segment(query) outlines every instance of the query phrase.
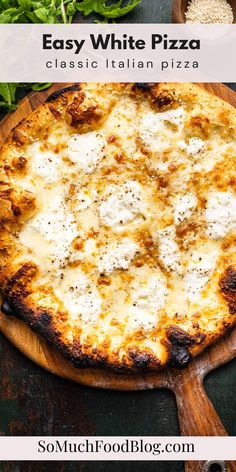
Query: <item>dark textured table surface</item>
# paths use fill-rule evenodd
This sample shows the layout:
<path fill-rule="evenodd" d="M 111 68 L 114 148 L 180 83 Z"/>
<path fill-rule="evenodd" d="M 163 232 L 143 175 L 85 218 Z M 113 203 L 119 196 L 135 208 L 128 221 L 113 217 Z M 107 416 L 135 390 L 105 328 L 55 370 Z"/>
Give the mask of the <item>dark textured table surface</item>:
<path fill-rule="evenodd" d="M 179 431 L 176 406 L 174 397 L 171 392 L 164 390 L 128 393 L 103 391 L 80 386 L 58 378 L 44 371 L 20 354 L 4 337 L 0 334 L 0 349 L 1 353 L 0 372 L 0 435 L 145 435 L 161 436 L 170 435 L 178 435 Z M 145 470 L 149 472 L 183 472 L 183 464 L 179 462 L 105 462 L 92 463 L 62 462 L 22 463 L 16 462 L 0 463 L 0 472 L 141 472 Z M 236 435 L 236 360 L 209 374 L 205 382 L 205 387 L 207 392 L 230 435 Z M 144 0 L 123 22 L 163 22 L 167 23 L 171 21 L 171 0 Z M 235 91 L 236 84 L 230 84 Z M 92 21 L 91 17 L 86 21 Z"/>

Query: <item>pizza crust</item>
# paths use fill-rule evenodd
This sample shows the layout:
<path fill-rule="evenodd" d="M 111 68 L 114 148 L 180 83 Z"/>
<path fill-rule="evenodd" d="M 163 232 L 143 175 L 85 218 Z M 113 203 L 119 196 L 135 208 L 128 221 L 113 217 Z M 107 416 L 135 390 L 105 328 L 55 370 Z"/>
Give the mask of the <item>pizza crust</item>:
<path fill-rule="evenodd" d="M 126 372 L 144 369 L 158 369 L 166 365 L 184 368 L 192 357 L 226 332 L 235 322 L 236 263 L 235 259 L 236 201 L 235 157 L 236 153 L 236 115 L 233 107 L 192 84 L 79 84 L 56 92 L 15 129 L 1 149 L 0 164 L 0 286 L 4 301 L 4 310 L 13 313 L 26 322 L 62 352 L 77 367 L 104 367 Z"/>

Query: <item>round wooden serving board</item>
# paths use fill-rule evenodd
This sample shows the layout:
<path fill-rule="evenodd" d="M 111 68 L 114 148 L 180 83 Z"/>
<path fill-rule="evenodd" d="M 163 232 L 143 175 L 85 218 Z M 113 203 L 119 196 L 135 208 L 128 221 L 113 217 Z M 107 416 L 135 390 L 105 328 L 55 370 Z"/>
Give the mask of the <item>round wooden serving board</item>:
<path fill-rule="evenodd" d="M 115 374 L 96 369 L 79 369 L 74 367 L 55 349 L 50 346 L 46 341 L 31 330 L 26 324 L 14 317 L 0 313 L 0 330 L 20 351 L 40 366 L 57 375 L 75 382 L 94 387 L 127 391 L 160 388 L 168 388 L 175 392 L 178 409 L 181 434 L 185 436 L 225 436 L 227 433 L 205 392 L 203 386 L 203 381 L 206 374 L 221 365 L 236 357 L 236 330 L 232 331 L 226 336 L 194 359 L 186 370 L 167 369 L 156 373 L 133 375 L 127 375 Z M 4 142 L 14 127 L 31 112 L 47 99 L 51 93 L 70 84 L 54 84 L 50 89 L 40 92 L 33 92 L 23 99 L 15 112 L 7 115 L 0 124 L 0 145 Z M 236 93 L 221 84 L 200 84 L 205 89 L 224 99 L 236 107 Z M 185 463 L 185 472 L 206 472 L 211 470 L 204 462 L 193 461 Z M 236 472 L 236 461 L 227 463 L 227 471 Z M 217 471 L 226 470 L 219 463 Z"/>

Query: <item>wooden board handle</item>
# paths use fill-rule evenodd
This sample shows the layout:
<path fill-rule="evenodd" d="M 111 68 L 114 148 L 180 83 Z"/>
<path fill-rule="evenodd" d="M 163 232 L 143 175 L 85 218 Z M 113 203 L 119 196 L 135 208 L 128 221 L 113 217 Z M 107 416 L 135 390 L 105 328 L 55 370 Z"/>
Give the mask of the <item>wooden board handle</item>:
<path fill-rule="evenodd" d="M 203 387 L 202 379 L 196 371 L 190 365 L 189 372 L 190 375 L 186 375 L 183 371 L 177 374 L 174 388 L 176 395 L 180 424 L 181 434 L 185 436 L 226 436 L 227 433 L 211 402 L 208 398 Z"/>
<path fill-rule="evenodd" d="M 226 436 L 228 435 L 210 400 L 207 396 L 203 387 L 203 381 L 201 376 L 193 364 L 188 369 L 189 371 L 187 376 L 185 372 L 178 372 L 174 378 L 174 389 L 176 396 L 179 418 L 181 434 L 184 436 Z M 211 472 L 211 468 L 206 467 L 206 462 L 191 461 L 185 463 L 185 472 L 207 472 Z M 227 472 L 235 472 L 235 463 L 227 462 Z M 223 465 L 218 462 L 219 472 L 224 471 Z M 218 470 L 213 468 L 212 468 L 212 470 Z M 204 471 L 204 465 L 206 468 Z"/>

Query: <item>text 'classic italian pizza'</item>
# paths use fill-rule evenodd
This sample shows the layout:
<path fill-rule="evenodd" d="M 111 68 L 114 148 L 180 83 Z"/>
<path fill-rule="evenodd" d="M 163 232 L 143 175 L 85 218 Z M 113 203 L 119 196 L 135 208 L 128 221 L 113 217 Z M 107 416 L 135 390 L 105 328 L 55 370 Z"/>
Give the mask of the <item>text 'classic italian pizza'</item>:
<path fill-rule="evenodd" d="M 111 368 L 125 372 L 160 368 L 164 366 L 185 367 L 193 356 L 226 332 L 234 324 L 236 316 L 236 111 L 232 106 L 192 84 L 97 84 L 89 83 L 70 86 L 53 94 L 13 131 L 0 151 L 0 284 L 5 310 L 22 319 L 63 353 L 77 367 L 98 367 Z"/>

